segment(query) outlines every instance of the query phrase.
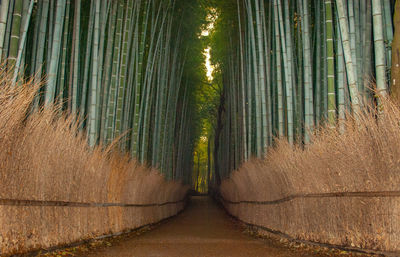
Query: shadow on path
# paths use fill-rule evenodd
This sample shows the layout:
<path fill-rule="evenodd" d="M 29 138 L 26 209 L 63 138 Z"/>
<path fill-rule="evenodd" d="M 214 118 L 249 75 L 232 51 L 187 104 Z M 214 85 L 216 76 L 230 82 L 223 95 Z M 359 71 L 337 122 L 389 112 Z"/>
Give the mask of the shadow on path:
<path fill-rule="evenodd" d="M 157 256 L 164 257 L 175 256 L 179 257 L 192 256 L 213 256 L 217 257 L 224 256 L 247 256 L 251 257 L 260 256 L 285 257 L 314 256 L 307 254 L 297 253 L 287 248 L 278 246 L 267 241 L 258 240 L 243 233 L 227 214 L 211 199 L 205 196 L 195 196 L 188 207 L 183 213 L 151 231 L 140 236 L 123 241 L 112 247 L 106 248 L 93 252 L 88 256 L 121 257 L 137 257 L 144 256 L 148 257 Z"/>

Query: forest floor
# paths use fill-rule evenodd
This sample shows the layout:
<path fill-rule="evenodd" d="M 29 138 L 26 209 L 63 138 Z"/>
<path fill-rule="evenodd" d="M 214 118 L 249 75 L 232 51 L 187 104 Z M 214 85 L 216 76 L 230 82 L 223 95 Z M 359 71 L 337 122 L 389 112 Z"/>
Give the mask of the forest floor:
<path fill-rule="evenodd" d="M 148 257 L 157 256 L 168 257 L 172 256 L 181 257 L 190 256 L 203 257 L 219 256 L 240 257 L 254 257 L 258 256 L 277 257 L 312 257 L 335 256 L 370 256 L 357 253 L 351 253 L 338 250 L 290 243 L 271 238 L 265 238 L 261 239 L 254 236 L 250 236 L 248 228 L 229 216 L 225 212 L 219 205 L 207 196 L 194 196 L 186 210 L 179 215 L 158 226 L 139 232 L 133 235 L 107 241 L 98 242 L 98 245 L 87 246 L 83 252 L 81 247 L 76 250 L 66 249 L 44 256 L 68 256 L 113 257 L 137 257 L 144 256 Z"/>

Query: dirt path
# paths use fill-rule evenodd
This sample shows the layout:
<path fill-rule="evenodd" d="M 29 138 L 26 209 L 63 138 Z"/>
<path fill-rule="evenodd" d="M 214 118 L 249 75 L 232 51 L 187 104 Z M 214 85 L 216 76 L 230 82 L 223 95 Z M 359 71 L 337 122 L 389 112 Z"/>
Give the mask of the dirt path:
<path fill-rule="evenodd" d="M 193 197 L 190 205 L 187 210 L 175 218 L 155 229 L 140 236 L 128 239 L 120 242 L 116 245 L 93 252 L 88 256 L 130 257 L 134 257 L 144 256 L 148 257 L 157 256 L 164 257 L 175 256 L 179 257 L 190 256 L 202 257 L 203 256 L 230 256 L 228 257 L 239 256 L 249 257 L 262 256 L 281 257 L 318 256 L 289 249 L 272 242 L 264 241 L 255 239 L 242 232 L 238 225 L 233 222 L 221 208 L 216 205 L 213 201 L 206 197 Z"/>

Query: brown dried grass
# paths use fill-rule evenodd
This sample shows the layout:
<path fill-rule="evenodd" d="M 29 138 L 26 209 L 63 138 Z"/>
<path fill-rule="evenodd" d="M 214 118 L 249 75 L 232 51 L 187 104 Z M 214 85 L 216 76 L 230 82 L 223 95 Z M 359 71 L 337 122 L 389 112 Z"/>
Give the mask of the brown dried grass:
<path fill-rule="evenodd" d="M 89 149 L 85 136 L 77 130 L 79 126 L 74 117 L 63 114 L 55 107 L 47 108 L 34 112 L 27 116 L 38 87 L 29 82 L 22 86 L 13 87 L 9 85 L 9 74 L 0 73 L 0 199 L 11 199 L 78 202 L 142 204 L 157 203 L 182 200 L 188 188 L 180 182 L 167 181 L 156 170 L 147 168 L 126 156 L 111 149 L 104 150 L 100 147 Z M 103 207 L 99 208 L 69 207 L 40 207 L 0 206 L 0 255 L 14 253 L 68 243 L 101 235 L 119 232 L 159 221 L 175 214 L 183 208 L 183 203 L 158 207 Z"/>
<path fill-rule="evenodd" d="M 247 200 L 262 201 L 277 200 L 291 195 L 317 193 L 347 192 L 399 191 L 400 179 L 400 107 L 387 99 L 383 99 L 383 114 L 377 115 L 374 109 L 366 108 L 360 116 L 357 122 L 350 120 L 346 122 L 346 131 L 342 134 L 333 129 L 323 128 L 313 138 L 313 143 L 303 149 L 297 146 L 292 147 L 284 140 L 280 140 L 275 148 L 269 150 L 264 160 L 254 159 L 249 161 L 222 183 L 220 190 L 224 198 L 233 201 Z M 386 251 L 400 251 L 400 197 L 332 197 L 330 198 L 298 198 L 288 202 L 264 206 L 243 204 L 237 205 L 225 204 L 228 210 L 234 215 L 245 221 L 285 233 L 295 238 L 340 245 Z"/>

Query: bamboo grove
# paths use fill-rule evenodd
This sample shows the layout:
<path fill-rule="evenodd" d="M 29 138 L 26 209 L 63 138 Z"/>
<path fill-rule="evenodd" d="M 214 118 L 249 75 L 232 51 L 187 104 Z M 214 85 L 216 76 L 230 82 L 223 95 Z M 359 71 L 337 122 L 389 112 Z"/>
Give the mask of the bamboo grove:
<path fill-rule="evenodd" d="M 219 76 L 224 89 L 222 94 L 215 134 L 215 168 L 218 182 L 239 166 L 244 161 L 253 156 L 262 157 L 277 138 L 287 138 L 290 144 L 309 144 L 311 134 L 320 126 L 327 126 L 341 130 L 345 129 L 343 125 L 345 120 L 356 116 L 362 105 L 371 104 L 379 104 L 379 96 L 387 94 L 390 79 L 391 57 L 391 45 L 393 38 L 393 21 L 394 1 L 386 0 L 273 0 L 269 1 L 257 0 L 228 0 L 215 2 L 219 15 L 212 41 L 214 63 L 219 67 Z"/>
<path fill-rule="evenodd" d="M 137 159 L 159 169 L 170 179 L 183 179 L 186 183 L 204 186 L 212 176 L 217 183 L 231 171 L 253 156 L 262 157 L 277 138 L 286 138 L 290 144 L 309 144 L 312 133 L 322 125 L 344 130 L 344 120 L 355 117 L 363 105 L 374 104 L 379 108 L 379 97 L 390 92 L 392 54 L 391 48 L 394 37 L 393 20 L 394 4 L 393 0 L 173 0 L 2 0 L 0 4 L 0 56 L 3 67 L 12 77 L 13 83 L 17 85 L 21 79 L 31 79 L 43 85 L 32 106 L 35 110 L 55 103 L 64 111 L 77 116 L 82 130 L 86 133 L 89 145 L 113 145 Z M 213 81 L 206 81 L 203 50 L 209 46 L 215 71 Z M 201 33 L 209 22 L 206 17 L 212 13 L 214 26 L 209 36 L 202 38 Z"/>
<path fill-rule="evenodd" d="M 36 98 L 32 108 L 55 104 L 60 105 L 62 109 L 77 116 L 82 124 L 82 130 L 86 132 L 90 147 L 97 144 L 106 145 L 116 142 L 121 151 L 130 152 L 131 156 L 158 168 L 170 179 L 182 179 L 189 183 L 192 159 L 195 119 L 195 104 L 191 100 L 196 91 L 195 80 L 191 66 L 201 65 L 201 58 L 194 58 L 200 54 L 194 53 L 201 22 L 191 11 L 197 3 L 196 1 L 156 0 L 2 0 L 0 7 L 0 55 L 3 67 L 13 74 L 14 85 L 21 78 L 34 78 L 34 83 L 44 83 L 40 93 Z"/>

